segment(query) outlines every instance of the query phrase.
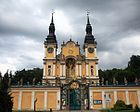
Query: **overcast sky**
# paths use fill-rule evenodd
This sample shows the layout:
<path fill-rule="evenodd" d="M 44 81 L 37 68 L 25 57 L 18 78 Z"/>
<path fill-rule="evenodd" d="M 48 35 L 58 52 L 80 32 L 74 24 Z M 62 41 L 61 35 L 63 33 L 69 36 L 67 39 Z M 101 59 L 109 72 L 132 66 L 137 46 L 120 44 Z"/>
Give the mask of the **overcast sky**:
<path fill-rule="evenodd" d="M 86 21 L 86 11 L 89 10 L 90 12 L 90 21 L 92 25 L 93 29 L 93 33 L 96 39 L 97 43 L 97 50 L 99 61 L 99 68 L 104 69 L 110 69 L 115 67 L 120 68 L 126 68 L 128 61 L 132 54 L 136 55 L 140 55 L 140 0 L 0 0 L 0 70 L 3 74 L 7 69 L 15 71 L 16 70 L 26 69 L 36 67 L 42 68 L 43 64 L 42 60 L 44 56 L 44 52 L 43 43 L 48 34 L 48 29 L 51 19 L 51 13 L 53 8 L 55 12 L 54 20 L 56 31 L 57 40 L 59 44 L 59 48 L 62 41 L 67 41 L 71 38 L 75 41 L 79 42 L 82 48 L 84 42 Z"/>

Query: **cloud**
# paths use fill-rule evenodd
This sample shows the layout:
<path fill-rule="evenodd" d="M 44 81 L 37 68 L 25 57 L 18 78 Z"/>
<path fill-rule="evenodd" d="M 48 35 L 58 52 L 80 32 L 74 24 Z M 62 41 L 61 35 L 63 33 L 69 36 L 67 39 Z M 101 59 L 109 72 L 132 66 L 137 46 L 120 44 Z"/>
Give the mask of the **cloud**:
<path fill-rule="evenodd" d="M 0 55 L 1 58 L 0 63 L 0 71 L 6 71 L 7 69 L 16 70 L 26 68 L 38 67 L 42 67 L 42 61 L 44 53 L 43 43 L 48 34 L 48 29 L 51 19 L 51 11 L 53 8 L 55 12 L 54 17 L 54 21 L 55 23 L 57 40 L 60 48 L 62 41 L 68 41 L 71 37 L 73 41 L 78 41 L 82 48 L 84 40 L 85 35 L 86 17 L 86 10 L 90 10 L 90 21 L 92 25 L 93 29 L 93 33 L 95 37 L 98 44 L 97 49 L 98 54 L 99 58 L 99 68 L 106 69 L 116 67 L 122 68 L 126 67 L 129 59 L 132 54 L 140 54 L 139 50 L 140 26 L 140 0 L 110 0 L 106 1 L 100 0 L 87 0 L 89 1 L 81 0 L 73 0 L 69 1 L 63 0 L 58 1 L 46 0 L 12 0 L 0 0 L 1 4 L 0 5 Z"/>

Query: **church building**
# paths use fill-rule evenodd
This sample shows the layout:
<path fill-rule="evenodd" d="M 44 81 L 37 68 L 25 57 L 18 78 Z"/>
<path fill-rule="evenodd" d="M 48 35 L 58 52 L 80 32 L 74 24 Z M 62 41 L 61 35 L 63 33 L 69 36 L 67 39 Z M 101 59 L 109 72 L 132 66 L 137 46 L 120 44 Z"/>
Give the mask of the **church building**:
<path fill-rule="evenodd" d="M 11 91 L 13 98 L 14 103 L 13 110 L 47 110 L 51 109 L 54 110 L 80 110 L 95 109 L 110 108 L 114 105 L 117 100 L 123 100 L 127 104 L 132 104 L 135 106 L 136 104 L 140 106 L 140 89 L 138 85 L 132 86 L 124 85 L 120 86 L 113 84 L 112 86 L 106 85 L 99 83 L 98 67 L 97 47 L 97 43 L 92 32 L 92 26 L 89 19 L 89 17 L 87 14 L 87 21 L 85 31 L 85 38 L 83 35 L 84 41 L 82 46 L 82 50 L 78 42 L 75 42 L 71 39 L 61 44 L 61 50 L 58 54 L 58 41 L 60 38 L 55 35 L 55 26 L 53 17 L 53 13 L 51 21 L 49 28 L 49 32 L 47 37 L 44 42 L 44 47 L 43 70 L 42 84 L 38 85 L 22 85 L 22 84 L 11 87 Z"/>

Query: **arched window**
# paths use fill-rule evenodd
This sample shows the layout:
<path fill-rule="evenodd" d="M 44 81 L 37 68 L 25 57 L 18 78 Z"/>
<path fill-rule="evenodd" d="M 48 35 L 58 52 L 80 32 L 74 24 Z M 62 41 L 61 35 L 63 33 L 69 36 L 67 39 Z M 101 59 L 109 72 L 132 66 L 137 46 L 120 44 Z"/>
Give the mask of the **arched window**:
<path fill-rule="evenodd" d="M 51 76 L 51 65 L 48 65 L 48 76 Z"/>
<path fill-rule="evenodd" d="M 91 66 L 91 76 L 95 75 L 94 74 L 94 68 L 95 67 Z"/>

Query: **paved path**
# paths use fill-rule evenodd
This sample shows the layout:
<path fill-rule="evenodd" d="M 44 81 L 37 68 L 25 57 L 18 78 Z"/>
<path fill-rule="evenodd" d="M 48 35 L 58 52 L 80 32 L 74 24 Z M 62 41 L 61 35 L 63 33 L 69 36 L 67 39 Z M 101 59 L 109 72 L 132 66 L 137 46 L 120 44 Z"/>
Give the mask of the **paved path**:
<path fill-rule="evenodd" d="M 98 110 L 74 110 L 76 111 L 72 110 L 65 110 L 61 111 L 52 111 L 55 112 L 101 112 Z"/>

